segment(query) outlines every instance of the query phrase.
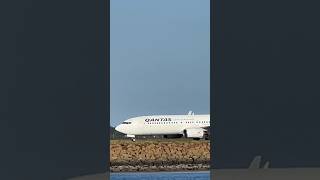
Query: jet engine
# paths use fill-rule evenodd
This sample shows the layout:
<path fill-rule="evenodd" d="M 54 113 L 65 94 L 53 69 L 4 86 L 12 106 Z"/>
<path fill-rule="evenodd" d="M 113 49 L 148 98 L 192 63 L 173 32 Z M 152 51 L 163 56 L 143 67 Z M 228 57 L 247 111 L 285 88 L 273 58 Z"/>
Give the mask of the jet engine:
<path fill-rule="evenodd" d="M 185 137 L 189 138 L 200 139 L 198 138 L 203 138 L 204 134 L 204 130 L 199 128 L 189 128 L 191 129 L 187 129 L 184 131 Z"/>

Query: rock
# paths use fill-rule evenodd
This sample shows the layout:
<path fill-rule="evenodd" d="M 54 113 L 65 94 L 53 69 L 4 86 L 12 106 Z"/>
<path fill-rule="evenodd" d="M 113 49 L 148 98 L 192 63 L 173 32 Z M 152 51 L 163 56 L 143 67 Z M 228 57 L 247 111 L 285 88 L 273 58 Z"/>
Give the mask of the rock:
<path fill-rule="evenodd" d="M 160 141 L 156 142 L 148 141 L 139 141 L 134 143 L 123 140 L 112 143 L 111 141 L 110 150 L 110 165 L 112 166 L 111 171 L 116 172 L 129 170 L 132 171 L 153 171 L 161 169 L 162 170 L 181 170 L 182 167 L 187 170 L 208 168 L 210 160 L 210 143 L 207 141 L 194 141 L 180 142 L 174 143 L 171 141 Z M 180 164 L 191 164 L 195 167 L 184 166 L 180 166 Z M 153 164 L 156 166 L 151 166 Z"/>

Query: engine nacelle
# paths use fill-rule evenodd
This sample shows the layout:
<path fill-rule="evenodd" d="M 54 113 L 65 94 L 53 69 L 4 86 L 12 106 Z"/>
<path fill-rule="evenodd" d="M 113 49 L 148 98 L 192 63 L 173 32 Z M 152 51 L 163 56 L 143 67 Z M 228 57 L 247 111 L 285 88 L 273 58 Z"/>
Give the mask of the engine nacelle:
<path fill-rule="evenodd" d="M 185 136 L 189 138 L 203 138 L 204 134 L 204 131 L 202 129 L 192 128 L 194 129 L 190 128 L 192 129 L 186 129 L 185 132 Z"/>

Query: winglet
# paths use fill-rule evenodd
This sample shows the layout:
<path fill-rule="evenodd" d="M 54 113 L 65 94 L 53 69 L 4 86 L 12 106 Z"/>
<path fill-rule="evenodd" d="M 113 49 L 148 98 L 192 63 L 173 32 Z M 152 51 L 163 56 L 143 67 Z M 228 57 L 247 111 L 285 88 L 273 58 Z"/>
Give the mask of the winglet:
<path fill-rule="evenodd" d="M 270 162 L 268 160 L 263 167 L 263 169 L 268 169 L 270 164 Z"/>
<path fill-rule="evenodd" d="M 259 169 L 260 167 L 261 160 L 261 156 L 256 156 L 250 164 L 249 169 Z"/>

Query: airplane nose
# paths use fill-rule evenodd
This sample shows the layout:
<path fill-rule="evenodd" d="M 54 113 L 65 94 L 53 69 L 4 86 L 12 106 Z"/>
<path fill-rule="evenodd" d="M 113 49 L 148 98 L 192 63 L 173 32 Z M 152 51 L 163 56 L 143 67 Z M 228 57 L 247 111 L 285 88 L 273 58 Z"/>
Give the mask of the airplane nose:
<path fill-rule="evenodd" d="M 115 127 L 115 130 L 122 133 L 122 130 L 121 125 L 119 125 Z"/>

